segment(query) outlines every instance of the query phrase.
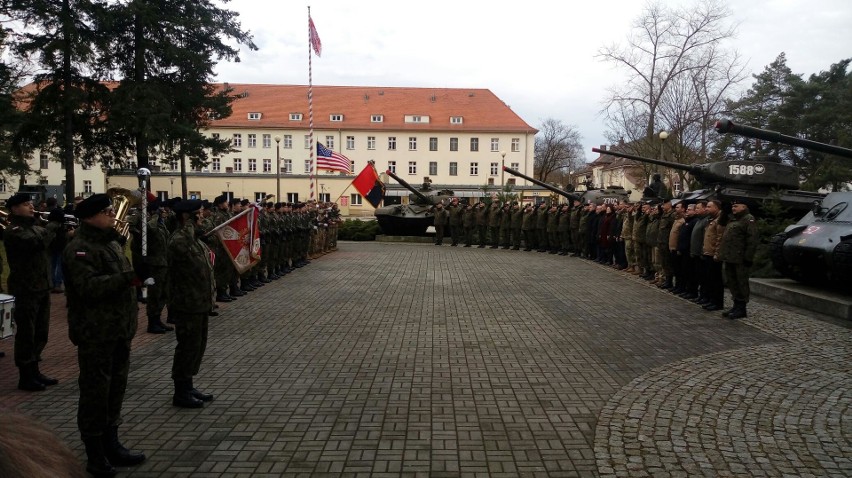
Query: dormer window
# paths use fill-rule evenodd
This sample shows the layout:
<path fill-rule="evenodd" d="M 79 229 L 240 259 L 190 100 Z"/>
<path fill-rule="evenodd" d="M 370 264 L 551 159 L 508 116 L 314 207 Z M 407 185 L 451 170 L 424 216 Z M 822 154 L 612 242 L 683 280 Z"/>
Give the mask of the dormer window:
<path fill-rule="evenodd" d="M 262 113 L 258 112 L 251 112 L 249 113 L 248 114 L 248 120 L 260 120 L 262 116 Z"/>
<path fill-rule="evenodd" d="M 341 114 L 334 114 L 330 115 L 330 121 L 333 122 L 342 122 L 343 120 L 343 115 Z"/>
<path fill-rule="evenodd" d="M 383 115 L 377 114 L 373 114 L 375 115 L 371 115 L 371 122 L 374 123 L 382 123 L 383 121 Z"/>
<path fill-rule="evenodd" d="M 463 124 L 463 117 L 461 116 L 452 116 L 454 117 L 450 117 L 450 120 L 451 124 Z"/>
<path fill-rule="evenodd" d="M 408 123 L 429 123 L 429 116 L 419 115 L 406 115 L 405 118 L 405 122 Z"/>
<path fill-rule="evenodd" d="M 303 115 L 300 113 L 290 113 L 289 117 L 290 121 L 302 121 Z"/>

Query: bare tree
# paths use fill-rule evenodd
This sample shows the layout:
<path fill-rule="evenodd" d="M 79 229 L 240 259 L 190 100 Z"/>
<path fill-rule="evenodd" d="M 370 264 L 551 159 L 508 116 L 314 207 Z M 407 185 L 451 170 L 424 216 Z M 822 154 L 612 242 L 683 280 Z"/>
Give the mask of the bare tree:
<path fill-rule="evenodd" d="M 687 135 L 678 142 L 703 153 L 707 150 L 707 130 L 712 126 L 710 118 L 719 110 L 730 87 L 743 79 L 743 68 L 738 54 L 721 49 L 720 43 L 733 37 L 736 29 L 729 23 L 730 11 L 722 0 L 700 0 L 695 5 L 684 8 L 674 8 L 658 3 L 650 3 L 635 23 L 626 45 L 614 45 L 602 48 L 598 54 L 599 58 L 627 72 L 626 81 L 611 89 L 604 108 L 610 139 L 621 139 L 633 153 L 657 156 L 662 146 L 656 134 L 659 129 L 671 129 L 677 137 Z M 687 131 L 695 126 L 699 130 Z"/>
<path fill-rule="evenodd" d="M 556 119 L 548 118 L 543 122 L 535 139 L 535 147 L 534 170 L 538 180 L 546 181 L 551 174 L 560 171 L 565 172 L 578 169 L 584 162 L 584 156 L 581 142 L 582 138 L 574 125 L 567 125 Z"/>

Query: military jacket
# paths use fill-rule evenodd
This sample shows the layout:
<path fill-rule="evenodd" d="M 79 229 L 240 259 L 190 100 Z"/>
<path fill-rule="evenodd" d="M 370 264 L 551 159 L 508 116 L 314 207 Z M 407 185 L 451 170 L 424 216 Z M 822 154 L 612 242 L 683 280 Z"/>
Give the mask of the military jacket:
<path fill-rule="evenodd" d="M 63 266 L 68 304 L 69 337 L 74 345 L 106 342 L 117 339 L 131 340 L 136 333 L 138 308 L 135 288 L 133 284 L 135 275 L 131 265 L 118 241 L 121 236 L 113 229 L 99 229 L 83 223 L 63 252 Z"/>
<path fill-rule="evenodd" d="M 500 226 L 501 218 L 501 208 L 492 205 L 488 212 L 488 226 L 493 228 L 497 228 Z"/>
<path fill-rule="evenodd" d="M 559 220 L 558 219 L 558 211 L 549 212 L 547 213 L 546 232 L 556 232 Z"/>
<path fill-rule="evenodd" d="M 10 224 L 4 232 L 4 243 L 10 270 L 8 281 L 9 292 L 14 296 L 43 292 L 50 290 L 50 261 L 48 255 L 48 249 L 54 237 L 53 233 L 44 227 L 35 225 L 35 218 L 13 215 L 9 215 Z"/>
<path fill-rule="evenodd" d="M 547 209 L 543 208 L 540 208 L 536 216 L 536 229 L 545 230 L 547 226 L 547 222 L 548 218 Z"/>
<path fill-rule="evenodd" d="M 535 216 L 535 212 L 531 210 L 523 212 L 522 226 L 522 230 L 534 230 L 535 228 L 536 220 Z"/>
<path fill-rule="evenodd" d="M 634 219 L 633 228 L 633 235 L 632 239 L 637 243 L 641 244 L 645 244 L 645 236 L 647 229 L 648 220 L 648 216 L 644 214 L 637 214 Z"/>
<path fill-rule="evenodd" d="M 752 261 L 756 251 L 758 240 L 758 232 L 757 225 L 753 216 L 748 213 L 744 213 L 739 217 L 733 216 L 734 220 L 729 222 L 725 228 L 717 255 L 720 261 L 736 264 L 740 264 Z"/>
<path fill-rule="evenodd" d="M 569 212 L 559 213 L 558 216 L 558 223 L 556 228 L 557 232 L 566 232 L 569 230 L 570 220 L 570 210 Z"/>
<path fill-rule="evenodd" d="M 659 216 L 658 223 L 659 230 L 658 237 L 658 241 L 657 245 L 663 249 L 668 247 L 670 233 L 677 215 L 674 210 L 666 212 Z"/>
<path fill-rule="evenodd" d="M 522 209 L 519 208 L 511 212 L 511 228 L 517 230 L 521 230 L 522 228 L 524 216 Z"/>
<path fill-rule="evenodd" d="M 476 224 L 476 216 L 475 211 L 471 210 L 469 210 L 464 212 L 464 216 L 463 222 L 464 220 L 464 226 L 469 228 L 475 226 Z"/>
<path fill-rule="evenodd" d="M 442 208 L 442 209 L 436 211 L 434 215 L 434 225 L 446 225 L 449 218 L 449 214 L 447 210 Z"/>
<path fill-rule="evenodd" d="M 186 313 L 206 313 L 212 309 L 213 271 L 212 255 L 210 249 L 196 237 L 195 227 L 189 223 L 178 229 L 169 239 L 167 256 L 168 258 L 169 310 Z M 217 260 L 228 260 L 225 256 Z"/>
<path fill-rule="evenodd" d="M 505 230 L 510 229 L 511 225 L 511 212 L 508 210 L 502 210 L 500 216 L 500 229 Z"/>
<path fill-rule="evenodd" d="M 462 225 L 462 215 L 463 211 L 462 207 L 457 205 L 455 206 L 449 205 L 451 206 L 447 206 L 447 210 L 449 214 L 449 223 L 451 226 L 456 225 L 454 226 Z"/>
<path fill-rule="evenodd" d="M 645 244 L 649 246 L 654 247 L 658 245 L 659 233 L 660 229 L 658 226 L 659 217 L 658 214 L 651 214 L 648 219 L 647 226 L 645 233 Z"/>

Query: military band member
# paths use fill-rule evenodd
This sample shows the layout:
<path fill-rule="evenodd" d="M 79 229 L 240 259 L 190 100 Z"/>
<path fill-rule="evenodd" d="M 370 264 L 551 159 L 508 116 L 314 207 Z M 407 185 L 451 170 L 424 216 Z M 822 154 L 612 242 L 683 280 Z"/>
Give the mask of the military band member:
<path fill-rule="evenodd" d="M 78 410 L 78 425 L 88 458 L 87 470 L 95 476 L 115 476 L 114 466 L 131 466 L 145 461 L 145 454 L 126 449 L 118 440 L 118 426 L 122 423 L 121 412 L 128 378 L 131 341 L 137 329 L 137 305 L 134 286 L 135 273 L 124 252 L 125 238 L 114 230 L 115 214 L 107 194 L 95 194 L 84 200 L 76 207 L 74 213 L 81 221 L 80 228 L 64 250 L 63 257 L 68 303 L 69 337 L 78 350 L 80 400 Z"/>

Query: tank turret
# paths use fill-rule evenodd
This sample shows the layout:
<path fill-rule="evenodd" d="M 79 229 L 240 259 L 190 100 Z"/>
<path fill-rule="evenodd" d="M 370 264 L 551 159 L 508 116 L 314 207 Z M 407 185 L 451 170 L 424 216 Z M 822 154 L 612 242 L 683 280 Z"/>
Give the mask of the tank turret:
<path fill-rule="evenodd" d="M 433 198 L 416 189 L 404 180 L 391 171 L 387 169 L 386 174 L 398 182 L 402 186 L 411 191 L 413 197 L 409 198 L 414 202 L 431 205 L 435 204 Z M 431 188 L 429 187 L 430 181 L 424 181 L 424 191 L 431 191 Z"/>
<path fill-rule="evenodd" d="M 411 236 L 423 236 L 427 234 L 428 227 L 433 225 L 434 219 L 434 206 L 450 199 L 454 193 L 450 190 L 433 191 L 430 178 L 425 178 L 421 189 L 417 189 L 394 173 L 388 170 L 387 175 L 395 180 L 402 186 L 412 193 L 409 196 L 409 204 L 403 204 L 387 205 L 376 209 L 375 216 L 384 234 L 388 235 Z"/>
<path fill-rule="evenodd" d="M 591 202 L 597 204 L 616 203 L 619 201 L 628 199 L 630 191 L 620 188 L 589 189 L 585 191 L 579 191 L 569 192 L 556 187 L 523 174 L 516 170 L 504 166 L 503 170 L 512 175 L 519 177 L 553 192 L 567 198 L 572 201 Z"/>

